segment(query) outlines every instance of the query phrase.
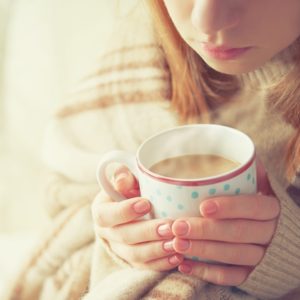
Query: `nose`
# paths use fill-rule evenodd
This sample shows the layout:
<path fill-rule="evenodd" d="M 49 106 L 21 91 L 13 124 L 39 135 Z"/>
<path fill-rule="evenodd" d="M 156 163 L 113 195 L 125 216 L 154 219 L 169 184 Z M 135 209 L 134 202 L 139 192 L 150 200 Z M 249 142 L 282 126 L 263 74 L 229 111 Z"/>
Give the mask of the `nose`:
<path fill-rule="evenodd" d="M 237 6 L 234 4 L 232 0 L 195 0 L 191 15 L 191 21 L 193 25 L 197 30 L 204 34 L 211 35 L 223 30 L 233 27 L 237 24 L 239 19 Z"/>

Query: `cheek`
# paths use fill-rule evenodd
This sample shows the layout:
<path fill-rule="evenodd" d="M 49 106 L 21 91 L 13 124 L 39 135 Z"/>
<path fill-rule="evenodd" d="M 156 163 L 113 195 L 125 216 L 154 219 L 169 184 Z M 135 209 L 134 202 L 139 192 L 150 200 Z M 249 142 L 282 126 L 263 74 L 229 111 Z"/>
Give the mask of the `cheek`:
<path fill-rule="evenodd" d="M 164 0 L 164 3 L 169 15 L 178 31 L 182 33 L 186 30 L 185 27 L 189 24 L 192 11 L 193 7 L 193 2 L 195 1 L 188 0 L 182 1 L 184 0 Z"/>
<path fill-rule="evenodd" d="M 286 20 L 289 20 L 285 23 L 286 22 L 282 22 L 282 26 L 283 28 L 283 24 L 286 24 L 287 29 L 285 30 L 288 32 L 289 32 L 290 37 L 295 36 L 299 36 L 300 34 L 300 6 L 299 4 L 298 13 L 290 13 L 290 14 L 286 16 Z M 284 35 L 284 32 L 283 33 Z"/>
<path fill-rule="evenodd" d="M 300 0 L 261 0 L 259 8 L 253 9 L 253 13 L 249 18 L 248 26 L 249 30 L 259 43 L 260 42 L 265 45 L 280 44 L 285 44 L 290 41 L 291 42 L 299 36 L 300 32 Z"/>

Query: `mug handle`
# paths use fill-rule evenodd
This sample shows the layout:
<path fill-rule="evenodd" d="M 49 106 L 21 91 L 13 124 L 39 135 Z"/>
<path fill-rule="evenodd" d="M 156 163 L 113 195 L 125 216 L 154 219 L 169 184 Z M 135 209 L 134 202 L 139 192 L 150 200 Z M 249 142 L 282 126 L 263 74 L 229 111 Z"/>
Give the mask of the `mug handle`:
<path fill-rule="evenodd" d="M 107 178 L 105 171 L 107 166 L 111 163 L 115 163 L 116 162 L 121 164 L 126 165 L 136 178 L 138 178 L 138 173 L 135 155 L 125 151 L 115 150 L 105 153 L 99 162 L 96 175 L 99 185 L 103 187 L 104 191 L 110 196 L 111 196 L 114 201 L 121 201 L 126 199 L 125 197 L 116 191 L 110 182 Z"/>

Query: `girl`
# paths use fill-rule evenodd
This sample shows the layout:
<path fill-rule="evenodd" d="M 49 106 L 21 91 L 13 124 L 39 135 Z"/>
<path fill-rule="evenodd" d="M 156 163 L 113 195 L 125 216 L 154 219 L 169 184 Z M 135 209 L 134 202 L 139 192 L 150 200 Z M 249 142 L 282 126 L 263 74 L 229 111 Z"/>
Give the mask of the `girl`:
<path fill-rule="evenodd" d="M 300 207 L 300 105 L 298 99 L 300 94 L 299 71 L 300 0 L 184 0 L 147 0 L 152 22 L 142 22 L 147 18 L 138 11 L 122 29 L 118 36 L 118 51 L 114 50 L 103 57 L 100 67 L 70 102 L 59 109 L 47 132 L 45 158 L 56 175 L 48 188 L 49 208 L 54 218 L 54 229 L 43 244 L 16 278 L 8 292 L 8 299 L 78 299 L 87 291 L 84 299 L 261 299 L 281 298 L 300 299 L 296 289 L 300 287 Z M 149 200 L 139 197 L 138 183 L 124 166 L 114 172 L 114 183 L 117 190 L 126 196 L 128 200 L 116 203 L 101 191 L 92 204 L 93 225 L 89 213 L 90 202 L 97 192 L 94 174 L 99 155 L 113 148 L 134 151 L 145 138 L 163 129 L 190 122 L 208 122 L 229 125 L 245 132 L 254 140 L 260 160 L 258 170 L 258 194 L 249 196 L 219 197 L 205 200 L 199 207 L 202 217 L 173 220 L 158 219 L 145 221 L 139 218 L 152 210 Z M 183 259 L 185 253 L 220 262 L 220 264 L 211 264 Z M 96 238 L 94 243 L 93 226 Z"/>
<path fill-rule="evenodd" d="M 273 184 L 277 185 L 273 194 L 260 193 L 254 196 L 222 197 L 207 200 L 199 207 L 204 218 L 188 218 L 172 221 L 157 220 L 137 222 L 136 218 L 152 210 L 148 199 L 133 198 L 125 203 L 105 203 L 94 206 L 95 223 L 99 225 L 98 234 L 109 242 L 112 251 L 133 266 L 164 271 L 178 267 L 179 272 L 190 275 L 214 284 L 236 286 L 250 294 L 260 297 L 278 297 L 287 292 L 286 288 L 300 274 L 292 272 L 290 264 L 300 263 L 297 253 L 299 249 L 299 239 L 290 235 L 291 225 L 300 221 L 299 216 L 291 217 L 284 207 L 279 217 L 279 201 L 283 207 L 300 200 L 300 190 L 292 184 L 300 164 L 299 140 L 300 108 L 298 97 L 299 83 L 297 79 L 300 26 L 300 4 L 298 0 L 280 1 L 260 0 L 248 1 L 206 0 L 192 1 L 167 0 L 163 1 L 149 1 L 171 74 L 173 105 L 183 119 L 209 114 L 211 122 L 224 123 L 240 128 L 249 133 L 256 142 L 259 155 L 263 161 Z M 224 265 L 214 265 L 184 260 L 180 254 L 194 255 L 230 264 L 230 268 Z M 124 169 L 117 178 L 117 188 L 126 193 L 124 186 L 133 180 Z M 291 184 L 286 190 L 287 181 Z M 293 223 L 287 224 L 287 219 Z M 292 289 L 297 287 L 296 282 Z"/>

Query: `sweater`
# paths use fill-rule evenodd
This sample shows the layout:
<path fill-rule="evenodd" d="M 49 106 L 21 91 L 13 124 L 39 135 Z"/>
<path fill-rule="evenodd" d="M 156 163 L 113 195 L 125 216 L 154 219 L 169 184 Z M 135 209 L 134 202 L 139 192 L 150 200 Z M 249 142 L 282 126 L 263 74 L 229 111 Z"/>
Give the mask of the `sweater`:
<path fill-rule="evenodd" d="M 148 137 L 160 131 L 180 124 L 179 117 L 172 108 L 170 99 L 171 93 L 170 75 L 166 61 L 150 22 L 145 15 L 134 14 L 115 36 L 110 48 L 95 64 L 95 70 L 85 77 L 64 103 L 57 108 L 45 134 L 44 158 L 49 170 L 49 181 L 46 188 L 46 207 L 53 220 L 52 224 L 45 232 L 31 254 L 8 284 L 5 300 L 59 299 L 110 300 L 158 300 L 259 299 L 300 299 L 300 285 L 300 209 L 298 205 L 300 196 L 300 176 L 296 176 L 291 182 L 284 177 L 284 164 L 283 155 L 285 146 L 295 129 L 285 122 L 279 114 L 268 108 L 267 97 L 270 89 L 292 69 L 294 62 L 294 49 L 290 47 L 253 72 L 239 76 L 240 90 L 230 99 L 211 114 L 212 122 L 234 127 L 248 134 L 254 141 L 257 151 L 267 170 L 272 188 L 280 202 L 281 210 L 275 234 L 262 260 L 251 273 L 246 281 L 238 287 L 225 287 L 213 285 L 194 277 L 182 274 L 175 269 L 169 273 L 134 269 L 112 252 L 107 242 L 95 237 L 90 207 L 93 200 L 101 189 L 96 182 L 95 173 L 98 161 L 104 153 L 113 149 L 120 149 L 132 152 Z"/>

